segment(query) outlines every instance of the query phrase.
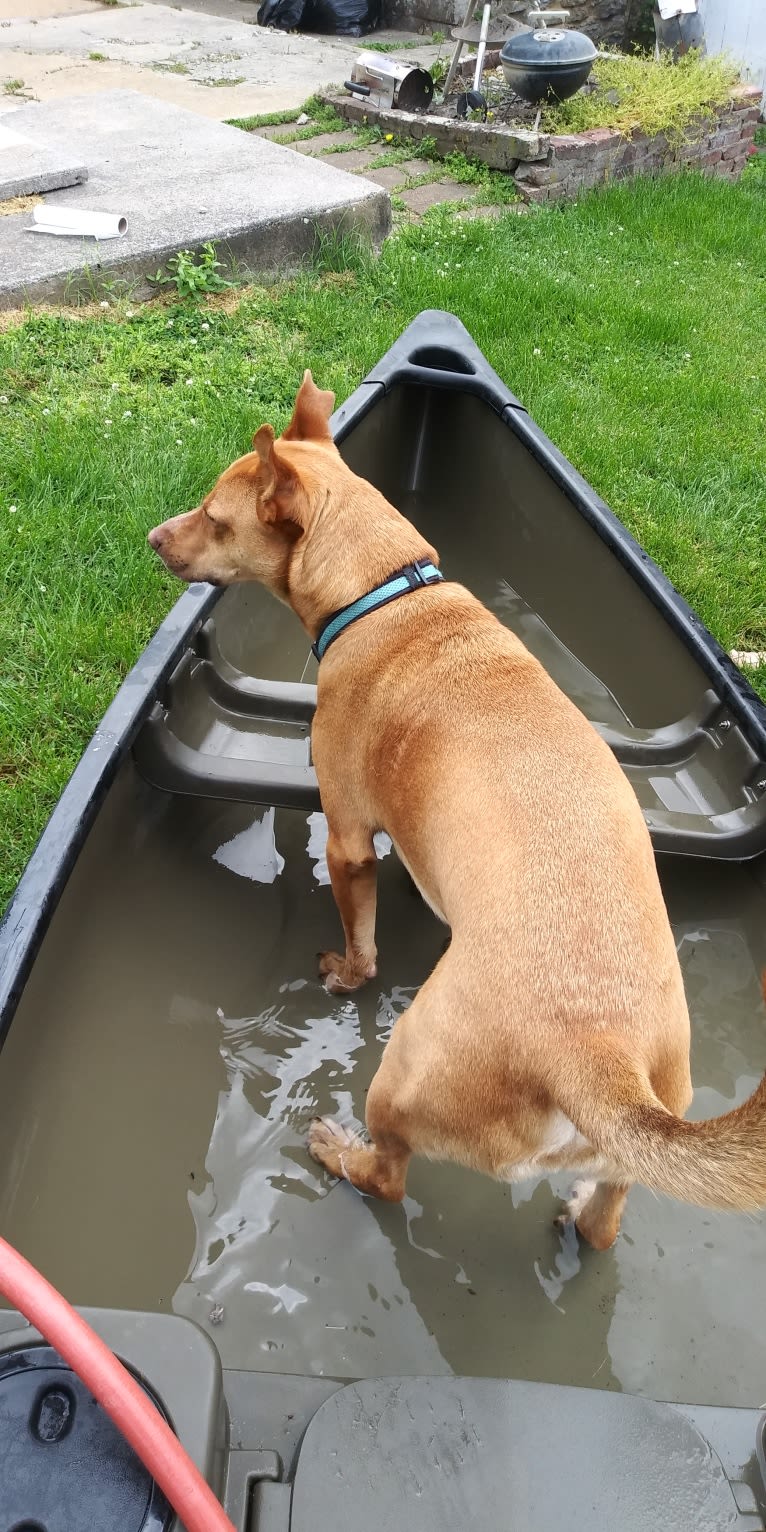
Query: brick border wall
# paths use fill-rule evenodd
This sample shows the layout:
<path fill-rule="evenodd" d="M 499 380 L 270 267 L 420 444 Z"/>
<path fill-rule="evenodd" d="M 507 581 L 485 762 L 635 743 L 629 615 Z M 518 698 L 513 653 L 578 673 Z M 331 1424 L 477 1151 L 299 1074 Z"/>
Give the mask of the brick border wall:
<path fill-rule="evenodd" d="M 575 196 L 582 190 L 613 179 L 623 179 L 632 175 L 670 172 L 683 168 L 701 169 L 703 173 L 737 180 L 752 150 L 756 126 L 760 117 L 761 88 L 742 84 L 733 91 L 730 105 L 712 118 L 701 121 L 690 132 L 689 141 L 679 145 L 670 144 L 663 135 L 653 136 L 637 133 L 628 138 L 607 129 L 597 129 L 578 135 L 554 135 L 549 138 L 545 159 L 518 166 L 513 174 L 522 196 L 531 201 L 544 202 Z"/>
<path fill-rule="evenodd" d="M 440 155 L 456 151 L 512 175 L 521 195 L 530 202 L 542 203 L 576 197 L 580 191 L 611 180 L 642 174 L 657 174 L 691 168 L 736 181 L 752 150 L 756 126 L 760 118 L 761 88 L 754 85 L 739 85 L 732 92 L 730 104 L 711 117 L 701 120 L 689 132 L 687 143 L 671 145 L 663 135 L 649 136 L 638 132 L 626 137 L 613 130 L 600 128 L 576 135 L 552 135 L 476 122 L 458 122 L 451 118 L 379 109 L 347 95 L 326 98 L 347 121 L 378 124 L 383 132 L 412 139 L 415 145 L 426 136 L 435 139 Z"/>
<path fill-rule="evenodd" d="M 434 139 L 439 153 L 445 155 L 458 151 L 483 162 L 491 168 L 513 173 L 521 161 L 546 159 L 550 140 L 547 135 L 516 129 L 473 122 L 463 122 L 452 118 L 379 108 L 345 94 L 324 97 L 345 120 L 361 125 L 372 124 L 379 126 L 384 133 L 412 140 L 415 146 L 425 137 Z"/>

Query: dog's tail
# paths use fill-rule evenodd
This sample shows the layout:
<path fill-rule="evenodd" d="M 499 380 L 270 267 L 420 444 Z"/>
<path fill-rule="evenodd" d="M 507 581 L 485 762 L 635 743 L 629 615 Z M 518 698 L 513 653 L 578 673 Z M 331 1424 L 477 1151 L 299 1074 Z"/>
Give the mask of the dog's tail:
<path fill-rule="evenodd" d="M 666 1110 L 620 1037 L 592 1033 L 586 1048 L 560 1055 L 551 1084 L 555 1102 L 603 1157 L 611 1176 L 639 1183 L 688 1203 L 732 1211 L 755 1211 L 766 1207 L 766 1076 L 746 1103 L 720 1117 L 704 1121 L 686 1121 Z"/>

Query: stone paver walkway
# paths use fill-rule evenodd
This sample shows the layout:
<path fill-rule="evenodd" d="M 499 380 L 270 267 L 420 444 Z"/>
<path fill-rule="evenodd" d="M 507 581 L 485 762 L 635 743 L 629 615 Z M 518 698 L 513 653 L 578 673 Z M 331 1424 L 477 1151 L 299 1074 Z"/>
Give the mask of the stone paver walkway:
<path fill-rule="evenodd" d="M 394 223 L 417 222 L 430 207 L 453 202 L 464 204 L 458 216 L 463 218 L 494 217 L 505 210 L 504 206 L 480 202 L 482 187 L 460 182 L 439 162 L 414 157 L 392 165 L 375 168 L 375 162 L 383 157 L 388 147 L 383 141 L 355 149 L 360 136 L 353 130 L 345 129 L 322 133 L 306 139 L 294 139 L 295 124 L 257 128 L 258 135 L 283 143 L 304 155 L 325 162 L 375 183 L 390 193 L 394 209 Z M 526 204 L 513 205 L 513 211 L 526 211 Z"/>

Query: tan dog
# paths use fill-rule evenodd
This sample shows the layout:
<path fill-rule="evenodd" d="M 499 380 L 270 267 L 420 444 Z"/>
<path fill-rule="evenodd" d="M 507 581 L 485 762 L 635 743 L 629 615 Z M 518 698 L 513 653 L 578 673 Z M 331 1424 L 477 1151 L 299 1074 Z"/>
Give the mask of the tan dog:
<path fill-rule="evenodd" d="M 569 1210 L 583 1236 L 600 1250 L 615 1241 L 628 1188 L 633 1181 L 705 1207 L 752 1210 L 766 1205 L 766 1080 L 746 1104 L 711 1122 L 683 1122 L 692 1094 L 689 1067 L 690 1028 L 682 980 L 647 829 L 632 789 L 605 743 L 514 635 L 459 584 L 446 582 L 407 594 L 352 624 L 333 642 L 320 666 L 312 748 L 329 830 L 326 859 L 345 934 L 345 953 L 326 952 L 319 967 L 330 989 L 353 990 L 376 974 L 374 832 L 385 829 L 428 903 L 452 929 L 451 945 L 392 1033 L 367 1098 L 368 1144 L 328 1119 L 313 1123 L 309 1147 L 316 1160 L 369 1195 L 401 1200 L 411 1154 L 455 1160 L 504 1181 L 561 1171 L 584 1172 L 598 1183 L 577 1190 Z M 313 640 L 331 614 L 360 598 L 404 565 L 438 555 L 380 493 L 345 467 L 327 429 L 334 396 L 318 390 L 307 371 L 287 430 L 277 443 L 269 425 L 257 431 L 253 451 L 226 470 L 198 508 L 151 531 L 148 539 L 170 569 L 185 580 L 260 581 L 293 608 Z"/>

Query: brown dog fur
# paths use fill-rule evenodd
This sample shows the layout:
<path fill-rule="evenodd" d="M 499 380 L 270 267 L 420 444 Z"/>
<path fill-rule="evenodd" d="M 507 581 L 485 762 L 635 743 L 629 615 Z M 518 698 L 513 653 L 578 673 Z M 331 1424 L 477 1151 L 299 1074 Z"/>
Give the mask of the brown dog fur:
<path fill-rule="evenodd" d="M 581 1233 L 598 1249 L 615 1240 L 627 1191 L 633 1181 L 705 1207 L 752 1210 L 766 1206 L 766 1080 L 745 1105 L 711 1122 L 684 1122 L 691 1097 L 688 1015 L 682 980 L 647 830 L 633 791 L 605 743 L 514 635 L 458 583 L 446 583 L 406 595 L 352 625 L 332 644 L 320 666 L 312 749 L 329 829 L 326 859 L 345 934 L 345 952 L 324 954 L 320 967 L 329 989 L 351 991 L 375 975 L 376 831 L 385 829 L 428 903 L 451 927 L 452 941 L 411 1007 L 397 1021 L 368 1094 L 366 1143 L 326 1119 L 311 1126 L 310 1151 L 331 1173 L 380 1198 L 401 1200 L 411 1154 L 458 1161 L 502 1180 L 571 1169 L 596 1178 L 569 1206 Z M 376 490 L 345 467 L 328 431 L 333 395 L 318 390 L 306 372 L 290 425 L 277 443 L 269 425 L 257 431 L 252 452 L 228 467 L 199 507 L 152 530 L 148 539 L 171 570 L 185 580 L 260 581 L 292 606 L 313 640 L 327 616 L 366 593 L 406 563 L 438 554 Z"/>

